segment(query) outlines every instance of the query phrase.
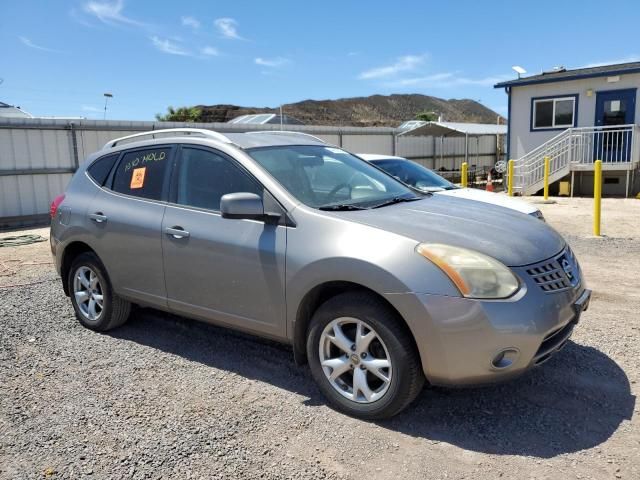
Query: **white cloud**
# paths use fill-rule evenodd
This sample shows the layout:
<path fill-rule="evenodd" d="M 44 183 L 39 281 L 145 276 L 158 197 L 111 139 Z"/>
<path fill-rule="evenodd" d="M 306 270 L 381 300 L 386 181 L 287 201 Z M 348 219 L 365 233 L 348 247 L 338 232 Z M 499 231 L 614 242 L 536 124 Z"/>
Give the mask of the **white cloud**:
<path fill-rule="evenodd" d="M 226 18 L 219 18 L 214 21 L 214 25 L 218 30 L 221 36 L 225 38 L 232 39 L 242 39 L 242 37 L 238 34 L 237 29 L 238 22 L 234 19 L 225 17 Z"/>
<path fill-rule="evenodd" d="M 432 75 L 417 77 L 402 78 L 392 81 L 384 83 L 389 86 L 414 86 L 431 85 L 443 82 L 450 81 L 453 76 L 453 73 L 438 73 Z"/>
<path fill-rule="evenodd" d="M 88 112 L 92 112 L 96 113 L 105 111 L 102 109 L 104 108 L 99 108 L 94 106 L 86 105 L 82 105 L 81 108 L 83 111 Z"/>
<path fill-rule="evenodd" d="M 218 49 L 214 47 L 210 46 L 206 46 L 201 49 L 201 54 L 207 56 L 216 56 L 220 55 L 220 53 Z"/>
<path fill-rule="evenodd" d="M 135 26 L 144 26 L 145 24 L 126 16 L 122 13 L 124 6 L 124 0 L 103 1 L 91 0 L 84 4 L 82 8 L 87 13 L 94 16 L 102 22 L 106 24 L 125 24 Z"/>
<path fill-rule="evenodd" d="M 454 83 L 458 85 L 471 85 L 492 87 L 496 84 L 505 81 L 513 79 L 512 75 L 508 74 L 503 75 L 491 76 L 476 78 L 454 77 Z"/>
<path fill-rule="evenodd" d="M 181 18 L 181 22 L 183 26 L 191 28 L 195 30 L 199 29 L 201 25 L 200 21 L 195 18 L 191 16 L 184 16 L 182 17 Z"/>
<path fill-rule="evenodd" d="M 168 39 L 162 39 L 156 36 L 152 36 L 150 39 L 155 47 L 160 51 L 167 54 L 183 56 L 191 56 L 192 54 L 181 46 L 174 42 Z"/>
<path fill-rule="evenodd" d="M 406 55 L 397 58 L 395 62 L 389 65 L 377 67 L 360 73 L 358 79 L 369 80 L 381 80 L 383 86 L 392 88 L 405 87 L 432 88 L 448 88 L 466 86 L 475 86 L 488 87 L 505 80 L 511 79 L 511 75 L 501 75 L 476 78 L 464 76 L 457 72 L 441 72 L 429 74 L 425 74 L 419 70 L 427 58 L 427 55 Z M 413 75 L 407 72 L 414 72 Z"/>
<path fill-rule="evenodd" d="M 358 78 L 363 79 L 373 79 L 393 76 L 401 72 L 413 70 L 424 62 L 425 56 L 423 55 L 419 56 L 415 55 L 407 55 L 398 58 L 395 63 L 388 65 L 367 70 L 361 73 Z"/>
<path fill-rule="evenodd" d="M 76 22 L 86 27 L 90 28 L 94 28 L 96 26 L 85 20 L 84 15 L 83 15 L 74 8 L 72 8 L 69 12 L 70 17 Z"/>
<path fill-rule="evenodd" d="M 450 88 L 464 86 L 476 86 L 489 87 L 494 85 L 499 82 L 511 79 L 511 75 L 506 75 L 490 76 L 478 78 L 472 78 L 456 75 L 458 73 L 446 72 L 424 76 L 404 78 L 386 82 L 384 86 L 391 87 L 409 87 L 432 88 Z"/>
<path fill-rule="evenodd" d="M 593 62 L 576 68 L 590 68 L 602 66 L 620 64 L 625 63 L 636 62 L 640 61 L 640 55 L 630 55 L 626 57 L 612 59 L 598 62 Z"/>
<path fill-rule="evenodd" d="M 23 36 L 19 36 L 18 39 L 26 46 L 35 49 L 52 53 L 65 53 L 61 51 L 49 48 L 34 43 L 28 38 Z"/>
<path fill-rule="evenodd" d="M 289 59 L 282 57 L 277 57 L 269 59 L 260 57 L 254 59 L 255 64 L 267 67 L 274 68 L 281 67 L 286 65 L 291 62 Z"/>

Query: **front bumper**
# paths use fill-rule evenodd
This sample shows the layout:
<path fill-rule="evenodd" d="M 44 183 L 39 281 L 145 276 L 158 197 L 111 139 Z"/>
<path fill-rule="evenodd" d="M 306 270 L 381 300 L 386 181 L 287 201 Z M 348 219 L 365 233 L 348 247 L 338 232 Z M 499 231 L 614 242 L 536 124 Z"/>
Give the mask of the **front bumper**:
<path fill-rule="evenodd" d="M 582 312 L 588 309 L 591 296 L 591 290 L 584 289 L 579 297 L 573 304 L 574 314 L 574 318 L 565 325 L 557 328 L 545 336 L 532 361 L 532 365 L 539 365 L 545 362 L 555 353 L 563 348 L 571 336 L 574 328 L 578 324 Z"/>
<path fill-rule="evenodd" d="M 424 373 L 431 384 L 457 386 L 498 382 L 518 375 L 532 367 L 543 363 L 566 344 L 580 318 L 581 313 L 588 307 L 591 291 L 580 285 L 560 292 L 546 293 L 534 284 L 529 282 L 512 298 L 492 301 L 424 294 L 391 294 L 386 297 L 403 315 L 414 335 L 421 357 Z M 507 352 L 508 361 L 496 362 L 502 352 Z"/>

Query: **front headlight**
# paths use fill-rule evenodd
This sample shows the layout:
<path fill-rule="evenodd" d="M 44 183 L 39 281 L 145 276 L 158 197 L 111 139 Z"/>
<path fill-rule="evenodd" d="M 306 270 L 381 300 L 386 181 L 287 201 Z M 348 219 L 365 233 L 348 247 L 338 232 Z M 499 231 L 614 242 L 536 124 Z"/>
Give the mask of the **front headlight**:
<path fill-rule="evenodd" d="M 417 253 L 428 259 L 438 266 L 453 282 L 465 297 L 487 299 L 505 298 L 514 294 L 519 288 L 519 282 L 512 272 L 504 265 L 493 258 L 472 250 L 441 244 L 421 243 L 416 248 Z"/>

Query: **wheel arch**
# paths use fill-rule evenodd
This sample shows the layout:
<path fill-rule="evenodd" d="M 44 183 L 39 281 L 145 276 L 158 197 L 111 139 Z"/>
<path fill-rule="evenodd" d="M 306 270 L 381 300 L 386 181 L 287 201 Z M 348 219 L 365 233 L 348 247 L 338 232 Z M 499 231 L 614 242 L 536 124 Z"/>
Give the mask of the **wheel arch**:
<path fill-rule="evenodd" d="M 302 299 L 298 307 L 293 330 L 293 342 L 294 358 L 297 364 L 301 365 L 307 363 L 306 344 L 309 325 L 312 317 L 316 310 L 324 303 L 331 298 L 344 293 L 355 292 L 365 293 L 374 297 L 383 303 L 395 314 L 396 318 L 410 334 L 418 356 L 420 356 L 420 353 L 415 342 L 415 338 L 411 329 L 397 308 L 386 298 L 374 290 L 368 287 L 358 283 L 350 281 L 328 281 L 317 285 L 307 292 Z"/>
<path fill-rule="evenodd" d="M 68 283 L 67 278 L 68 280 L 69 271 L 74 260 L 77 256 L 83 253 L 92 253 L 100 258 L 94 249 L 86 243 L 82 241 L 74 241 L 65 246 L 63 251 L 60 266 L 60 273 L 63 285 L 64 293 L 68 296 L 70 295 Z"/>

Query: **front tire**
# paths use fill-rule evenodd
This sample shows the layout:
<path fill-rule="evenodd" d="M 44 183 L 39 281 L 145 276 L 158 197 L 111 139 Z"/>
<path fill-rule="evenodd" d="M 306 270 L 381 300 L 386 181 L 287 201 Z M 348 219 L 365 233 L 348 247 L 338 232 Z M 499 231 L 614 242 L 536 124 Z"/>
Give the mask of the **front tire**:
<path fill-rule="evenodd" d="M 328 300 L 314 313 L 310 325 L 307 340 L 307 354 L 312 374 L 323 394 L 336 409 L 355 417 L 366 419 L 381 419 L 394 416 L 408 406 L 422 390 L 424 378 L 419 357 L 410 332 L 392 309 L 378 298 L 365 292 L 341 294 Z"/>
<path fill-rule="evenodd" d="M 99 331 L 106 331 L 118 327 L 126 322 L 130 314 L 131 304 L 117 296 L 114 292 L 105 269 L 98 257 L 93 253 L 87 252 L 79 255 L 73 260 L 67 281 L 73 307 L 77 318 L 82 325 L 92 330 Z"/>

